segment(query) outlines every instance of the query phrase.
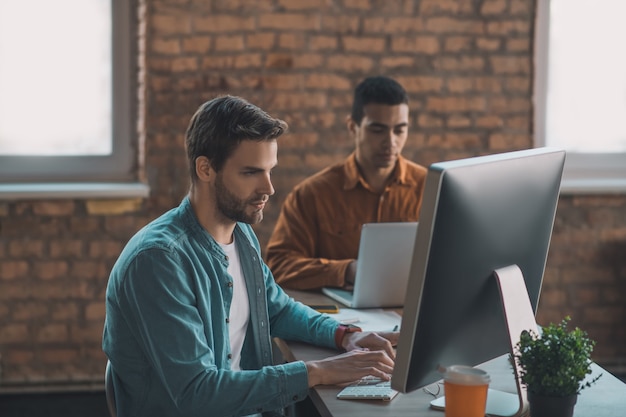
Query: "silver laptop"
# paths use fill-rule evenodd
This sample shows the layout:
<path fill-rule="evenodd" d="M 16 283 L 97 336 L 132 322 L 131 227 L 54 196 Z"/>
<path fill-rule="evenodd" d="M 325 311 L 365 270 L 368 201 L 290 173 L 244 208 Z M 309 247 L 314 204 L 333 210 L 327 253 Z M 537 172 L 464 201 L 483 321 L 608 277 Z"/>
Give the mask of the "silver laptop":
<path fill-rule="evenodd" d="M 329 297 L 351 308 L 366 308 L 403 307 L 410 267 L 417 230 L 418 222 L 390 222 L 386 223 L 369 223 L 362 226 L 357 263 L 354 291 L 331 287 L 322 288 L 323 293 Z"/>

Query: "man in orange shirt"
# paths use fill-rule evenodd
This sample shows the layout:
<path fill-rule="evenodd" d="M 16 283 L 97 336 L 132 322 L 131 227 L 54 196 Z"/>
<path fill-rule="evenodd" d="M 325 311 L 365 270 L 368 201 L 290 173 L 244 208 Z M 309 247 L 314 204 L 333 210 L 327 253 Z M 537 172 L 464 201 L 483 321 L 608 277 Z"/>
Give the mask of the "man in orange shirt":
<path fill-rule="evenodd" d="M 366 223 L 379 222 L 409 222 L 418 220 L 427 169 L 400 156 L 407 138 L 409 122 L 408 94 L 397 81 L 381 75 L 364 79 L 355 89 L 352 113 L 347 119 L 347 127 L 356 144 L 355 151 L 343 162 L 327 168 L 298 184 L 286 198 L 276 225 L 267 247 L 267 263 L 281 287 L 295 289 L 314 289 L 326 286 L 351 287 L 354 283 L 361 226 Z"/>

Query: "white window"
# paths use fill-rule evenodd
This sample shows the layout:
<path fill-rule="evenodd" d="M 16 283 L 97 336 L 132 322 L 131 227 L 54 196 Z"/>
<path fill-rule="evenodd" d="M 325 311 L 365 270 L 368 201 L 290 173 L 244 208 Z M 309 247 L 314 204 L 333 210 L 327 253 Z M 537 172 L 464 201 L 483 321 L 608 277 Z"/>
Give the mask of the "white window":
<path fill-rule="evenodd" d="M 567 153 L 562 191 L 591 192 L 626 191 L 626 50 L 623 45 L 626 40 L 626 26 L 622 23 L 626 15 L 626 0 L 539 0 L 537 14 L 535 100 L 535 129 L 538 146 L 553 146 L 566 149 Z"/>
<path fill-rule="evenodd" d="M 131 31 L 131 0 L 0 0 L 0 188 L 0 195 L 8 189 L 26 190 L 38 183 L 43 189 L 76 189 L 77 184 L 86 183 L 92 191 L 104 183 L 131 183 L 137 179 L 137 140 L 134 126 L 136 93 L 132 79 L 135 59 L 131 56 L 135 42 Z"/>

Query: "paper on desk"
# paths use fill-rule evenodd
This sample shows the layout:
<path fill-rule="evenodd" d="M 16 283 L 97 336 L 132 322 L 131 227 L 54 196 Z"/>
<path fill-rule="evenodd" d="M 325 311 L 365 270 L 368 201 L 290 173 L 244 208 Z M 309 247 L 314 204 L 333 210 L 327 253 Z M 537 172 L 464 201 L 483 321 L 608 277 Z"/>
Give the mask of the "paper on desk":
<path fill-rule="evenodd" d="M 397 312 L 380 309 L 360 309 L 340 308 L 339 313 L 329 314 L 325 314 L 344 324 L 353 324 L 359 327 L 364 331 L 392 331 L 397 326 L 398 326 L 396 330 L 400 328 L 401 321 L 401 317 Z"/>

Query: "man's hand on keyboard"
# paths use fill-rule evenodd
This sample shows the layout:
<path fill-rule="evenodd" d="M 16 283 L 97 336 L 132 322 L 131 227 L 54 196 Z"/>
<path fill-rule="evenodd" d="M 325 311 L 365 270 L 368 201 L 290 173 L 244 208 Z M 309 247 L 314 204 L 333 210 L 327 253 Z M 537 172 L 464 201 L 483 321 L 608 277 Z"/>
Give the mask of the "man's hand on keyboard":
<path fill-rule="evenodd" d="M 383 350 L 388 354 L 390 358 L 395 359 L 395 351 L 393 346 L 397 345 L 399 334 L 399 332 L 379 332 L 375 333 L 371 332 L 356 332 L 354 333 L 346 333 L 342 341 L 342 346 L 346 351 L 367 349 L 372 350 Z"/>
<path fill-rule="evenodd" d="M 305 362 L 308 373 L 309 388 L 318 385 L 338 385 L 351 383 L 365 377 L 370 376 L 379 378 L 383 380 L 389 380 L 393 371 L 394 361 L 384 350 L 353 350 L 343 354 L 316 361 Z"/>

